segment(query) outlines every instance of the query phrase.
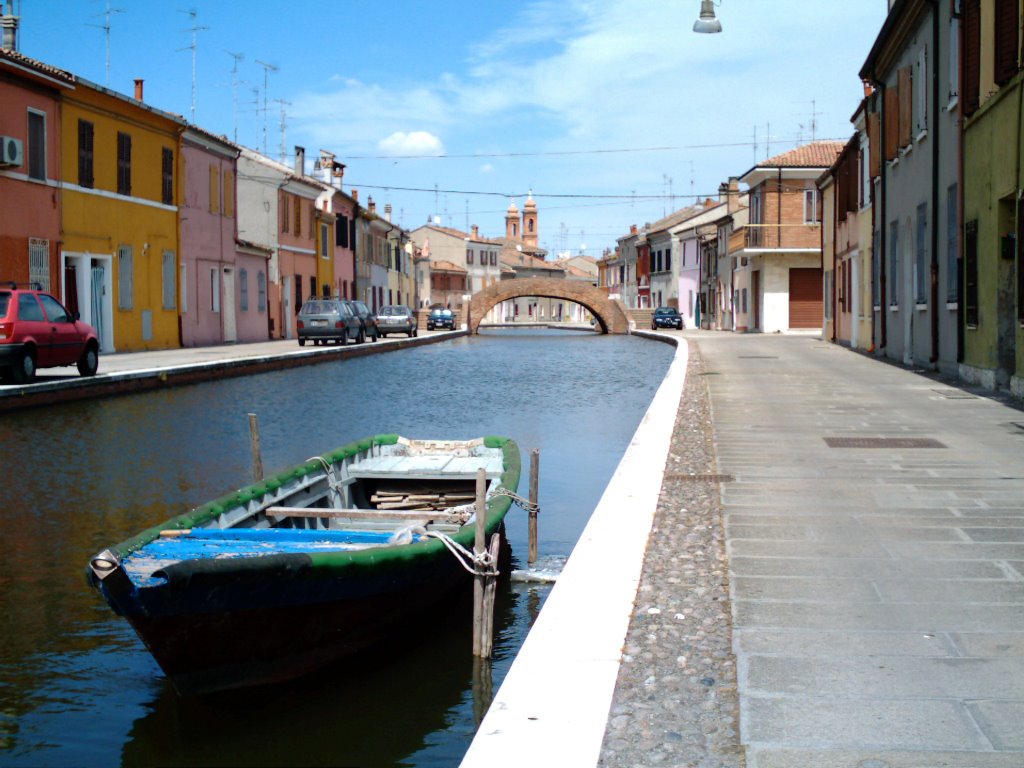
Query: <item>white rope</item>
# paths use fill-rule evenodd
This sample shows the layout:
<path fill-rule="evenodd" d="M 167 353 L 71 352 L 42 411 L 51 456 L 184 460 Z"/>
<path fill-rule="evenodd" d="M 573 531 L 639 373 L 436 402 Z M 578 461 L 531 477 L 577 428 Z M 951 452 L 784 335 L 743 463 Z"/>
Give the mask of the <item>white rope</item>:
<path fill-rule="evenodd" d="M 324 471 L 327 482 L 330 490 L 334 493 L 336 497 L 340 499 L 341 493 L 341 484 L 337 479 L 331 469 L 330 463 L 321 456 L 313 456 L 306 461 L 318 461 L 321 465 Z"/>
<path fill-rule="evenodd" d="M 419 535 L 439 539 L 467 572 L 473 575 L 499 575 L 495 560 L 487 550 L 480 553 L 475 553 L 462 546 L 448 535 L 437 531 L 429 530 L 419 525 L 412 525 L 398 530 L 389 538 L 389 544 L 405 544 L 412 543 L 414 535 Z"/>

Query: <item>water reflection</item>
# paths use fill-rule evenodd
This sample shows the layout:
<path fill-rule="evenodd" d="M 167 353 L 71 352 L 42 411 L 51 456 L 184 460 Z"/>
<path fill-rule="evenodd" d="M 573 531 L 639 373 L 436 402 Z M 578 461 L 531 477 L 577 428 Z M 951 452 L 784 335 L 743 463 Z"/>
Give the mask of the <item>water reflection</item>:
<path fill-rule="evenodd" d="M 487 686 L 478 669 L 476 699 L 469 636 L 469 607 L 435 619 L 436 626 L 412 633 L 384 655 L 338 667 L 295 684 L 213 700 L 180 700 L 134 635 L 83 582 L 85 561 L 96 551 L 147 526 L 247 482 L 250 465 L 247 412 L 259 414 L 265 466 L 269 472 L 349 441 L 384 431 L 415 437 L 470 438 L 491 433 L 514 437 L 522 449 L 541 448 L 540 555 L 568 556 L 666 369 L 672 349 L 633 338 L 522 330 L 459 339 L 418 349 L 90 403 L 80 403 L 0 417 L 0 463 L 17 484 L 5 494 L 0 526 L 6 551 L 0 561 L 0 608 L 6 624 L 0 632 L 0 761 L 7 765 L 309 764 L 406 765 L 456 765 L 472 737 Z M 497 688 L 546 595 L 547 587 L 514 584 L 499 591 L 491 685 Z M 506 535 L 515 552 L 526 552 L 526 514 L 512 512 Z"/>

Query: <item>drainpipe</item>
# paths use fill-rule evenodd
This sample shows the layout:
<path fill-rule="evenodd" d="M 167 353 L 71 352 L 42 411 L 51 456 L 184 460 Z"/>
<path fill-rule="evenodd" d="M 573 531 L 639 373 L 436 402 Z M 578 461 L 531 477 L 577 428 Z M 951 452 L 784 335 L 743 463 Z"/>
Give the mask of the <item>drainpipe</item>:
<path fill-rule="evenodd" d="M 880 140 L 879 144 L 880 156 L 880 181 L 879 188 L 881 224 L 879 230 L 879 291 L 880 321 L 879 350 L 884 351 L 887 346 L 887 278 L 886 267 L 887 259 L 886 208 L 887 199 L 886 178 L 886 160 L 885 156 L 886 138 L 886 116 L 884 111 L 886 87 L 884 82 L 875 82 L 879 99 L 883 108 L 882 117 L 879 121 Z M 876 207 L 872 206 L 873 224 L 878 224 L 875 211 Z"/>
<path fill-rule="evenodd" d="M 937 54 L 933 56 L 932 77 L 932 92 L 934 140 L 932 144 L 932 212 L 930 274 L 930 302 L 931 350 L 930 363 L 935 366 L 939 358 L 939 290 L 938 286 L 939 260 L 938 254 L 939 238 L 938 228 L 939 194 L 939 148 L 940 136 L 938 63 L 942 58 L 938 56 L 939 46 L 939 13 L 938 0 L 931 0 L 933 22 L 932 37 L 932 49 Z"/>
<path fill-rule="evenodd" d="M 837 297 L 838 262 L 837 258 L 838 244 L 837 238 L 838 228 L 838 202 L 839 198 L 838 179 L 832 173 L 833 205 L 833 219 L 832 226 L 833 230 L 832 243 L 832 269 L 833 273 L 831 303 L 832 301 L 832 330 L 831 339 L 832 343 L 837 343 L 838 310 Z M 824 226 L 821 230 L 822 248 L 822 261 L 824 258 Z"/>
<path fill-rule="evenodd" d="M 965 276 L 964 263 L 964 241 L 963 237 L 964 215 L 964 138 L 963 89 L 965 82 L 964 41 L 964 24 L 958 23 L 958 86 L 960 93 L 957 110 L 958 114 L 957 149 L 957 238 L 958 242 L 957 277 L 957 352 L 956 359 L 958 364 L 963 362 L 965 355 L 965 303 L 964 280 Z"/>

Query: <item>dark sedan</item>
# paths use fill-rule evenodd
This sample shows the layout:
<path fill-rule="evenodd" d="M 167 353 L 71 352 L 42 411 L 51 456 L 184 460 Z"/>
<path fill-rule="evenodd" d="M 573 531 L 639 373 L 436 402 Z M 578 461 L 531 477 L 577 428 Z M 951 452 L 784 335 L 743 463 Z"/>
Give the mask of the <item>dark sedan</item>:
<path fill-rule="evenodd" d="M 668 328 L 683 329 L 683 320 L 677 309 L 670 307 L 658 307 L 654 312 L 652 316 L 652 330 L 656 330 L 660 328 Z"/>

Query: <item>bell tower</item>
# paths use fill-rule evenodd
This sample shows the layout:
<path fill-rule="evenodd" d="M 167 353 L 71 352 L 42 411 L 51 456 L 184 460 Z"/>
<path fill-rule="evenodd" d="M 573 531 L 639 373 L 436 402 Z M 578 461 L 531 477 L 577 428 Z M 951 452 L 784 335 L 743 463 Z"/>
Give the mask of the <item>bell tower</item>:
<path fill-rule="evenodd" d="M 506 238 L 510 240 L 521 240 L 519 211 L 513 200 L 509 206 L 506 215 Z"/>
<path fill-rule="evenodd" d="M 522 214 L 522 238 L 524 245 L 535 248 L 538 246 L 538 221 L 537 206 L 532 197 L 532 189 L 525 204 Z"/>

